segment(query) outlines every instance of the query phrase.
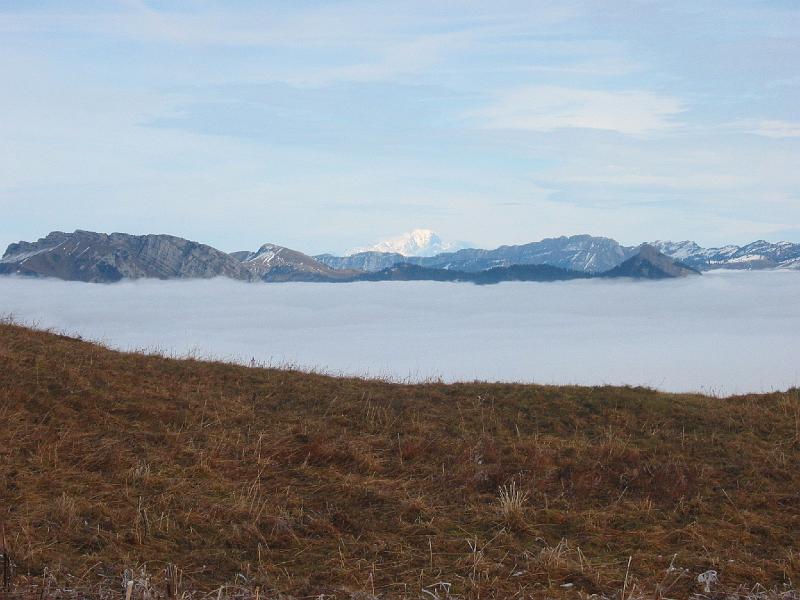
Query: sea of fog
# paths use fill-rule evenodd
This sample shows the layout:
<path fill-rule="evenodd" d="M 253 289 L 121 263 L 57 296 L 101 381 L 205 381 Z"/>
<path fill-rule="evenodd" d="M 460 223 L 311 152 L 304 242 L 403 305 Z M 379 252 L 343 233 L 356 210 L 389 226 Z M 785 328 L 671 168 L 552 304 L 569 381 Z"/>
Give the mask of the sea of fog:
<path fill-rule="evenodd" d="M 746 272 L 719 271 L 692 278 L 664 281 L 599 280 L 539 283 L 506 283 L 483 287 L 470 284 L 423 282 L 251 284 L 222 279 L 206 281 L 142 281 L 113 284 L 90 284 L 0 276 L 0 315 L 11 315 L 18 322 L 75 334 L 118 348 L 237 361 L 297 366 L 338 373 L 386 377 L 402 380 L 496 380 L 562 384 L 631 384 L 676 391 L 699 391 L 716 394 L 779 390 L 800 385 L 800 271 Z"/>

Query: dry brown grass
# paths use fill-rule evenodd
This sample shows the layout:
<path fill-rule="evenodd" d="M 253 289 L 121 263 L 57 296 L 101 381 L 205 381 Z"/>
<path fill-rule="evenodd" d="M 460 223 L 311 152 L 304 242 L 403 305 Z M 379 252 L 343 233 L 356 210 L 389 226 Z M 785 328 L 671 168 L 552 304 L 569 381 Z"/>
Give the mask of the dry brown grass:
<path fill-rule="evenodd" d="M 166 566 L 179 567 L 181 594 L 252 598 L 258 586 L 261 598 L 293 597 L 380 598 L 538 598 L 543 597 L 684 598 L 705 592 L 696 575 L 715 569 L 722 589 L 777 598 L 796 583 L 800 569 L 800 399 L 798 391 L 720 399 L 631 388 L 530 386 L 508 384 L 406 385 L 114 352 L 82 341 L 5 324 L 0 326 L 0 510 L 20 588 L 38 599 L 43 590 L 95 590 L 95 595 L 122 598 L 124 570 L 137 598 L 167 596 Z M 505 513 L 498 491 L 513 487 L 515 501 Z"/>

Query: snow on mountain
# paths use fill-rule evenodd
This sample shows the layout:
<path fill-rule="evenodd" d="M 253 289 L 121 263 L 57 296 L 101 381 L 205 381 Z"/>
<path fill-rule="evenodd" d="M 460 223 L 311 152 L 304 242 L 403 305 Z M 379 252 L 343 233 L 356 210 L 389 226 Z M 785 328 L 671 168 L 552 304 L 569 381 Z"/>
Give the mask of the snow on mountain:
<path fill-rule="evenodd" d="M 800 259 L 800 244 L 788 242 L 769 243 L 763 240 L 759 240 L 743 246 L 729 245 L 718 248 L 703 248 L 693 242 L 687 241 L 680 242 L 660 241 L 652 243 L 656 248 L 668 256 L 700 270 L 723 268 L 754 269 L 777 268 L 796 268 Z"/>
<path fill-rule="evenodd" d="M 454 252 L 437 253 L 430 256 L 409 256 L 394 252 L 367 251 L 340 257 L 329 255 L 317 255 L 316 259 L 335 269 L 353 269 L 375 272 L 404 262 L 430 268 L 472 272 L 498 267 L 508 267 L 512 265 L 548 265 L 570 270 L 597 273 L 603 272 L 615 267 L 636 253 L 637 248 L 622 246 L 613 239 L 583 235 L 576 235 L 568 237 L 550 238 L 521 245 L 502 246 L 491 250 L 476 248 L 463 248 Z"/>
<path fill-rule="evenodd" d="M 283 266 L 289 262 L 280 256 L 285 251 L 289 252 L 289 249 L 273 244 L 268 243 L 263 245 L 255 252 L 250 253 L 242 258 L 242 262 L 249 263 L 252 265 L 258 264 L 267 266 L 272 264 L 278 257 L 277 265 Z"/>
<path fill-rule="evenodd" d="M 465 247 L 465 244 L 445 242 L 433 231 L 429 229 L 415 229 L 396 237 L 383 240 L 371 246 L 355 248 L 346 252 L 346 256 L 367 252 L 395 253 L 405 256 L 421 256 L 430 257 L 441 253 L 455 251 Z"/>
<path fill-rule="evenodd" d="M 267 281 L 319 281 L 338 280 L 349 276 L 350 272 L 342 271 L 335 271 L 326 265 L 303 253 L 275 244 L 268 243 L 263 245 L 256 252 L 238 252 L 234 254 L 255 279 Z"/>
<path fill-rule="evenodd" d="M 701 253 L 703 249 L 697 244 L 691 241 L 682 241 L 678 242 L 664 241 L 659 240 L 651 244 L 661 252 L 677 260 L 684 260 Z"/>

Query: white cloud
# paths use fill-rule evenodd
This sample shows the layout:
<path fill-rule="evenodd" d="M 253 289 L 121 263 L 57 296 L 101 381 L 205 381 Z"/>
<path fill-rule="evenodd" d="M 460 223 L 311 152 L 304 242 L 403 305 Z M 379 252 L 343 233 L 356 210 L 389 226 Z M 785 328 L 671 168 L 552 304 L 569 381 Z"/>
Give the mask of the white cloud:
<path fill-rule="evenodd" d="M 750 175 L 726 173 L 709 173 L 657 175 L 615 172 L 601 175 L 581 175 L 566 177 L 561 180 L 566 183 L 638 187 L 659 190 L 667 189 L 674 190 L 732 190 L 740 189 L 744 186 L 752 186 L 759 182 L 758 178 Z"/>
<path fill-rule="evenodd" d="M 760 120 L 762 121 L 750 122 L 746 126 L 746 132 L 753 134 L 771 138 L 793 138 L 800 137 L 800 122 L 794 122 L 775 120 Z"/>
<path fill-rule="evenodd" d="M 626 134 L 639 135 L 674 127 L 677 123 L 671 118 L 685 110 L 682 102 L 676 98 L 639 90 L 617 91 L 582 89 L 553 86 L 530 86 L 501 93 L 493 104 L 470 115 L 484 121 L 487 128 L 500 129 L 549 131 L 567 128 L 576 128 L 614 131 Z"/>

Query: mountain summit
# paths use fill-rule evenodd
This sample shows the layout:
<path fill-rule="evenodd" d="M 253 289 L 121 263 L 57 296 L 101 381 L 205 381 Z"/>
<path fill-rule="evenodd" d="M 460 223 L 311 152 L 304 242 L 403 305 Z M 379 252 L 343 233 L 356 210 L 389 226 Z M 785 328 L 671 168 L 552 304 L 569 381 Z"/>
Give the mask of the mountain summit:
<path fill-rule="evenodd" d="M 335 270 L 307 255 L 297 251 L 278 245 L 269 243 L 262 245 L 256 252 L 235 252 L 230 255 L 237 258 L 254 279 L 266 281 L 333 281 L 347 279 L 355 275 L 356 271 Z"/>
<path fill-rule="evenodd" d="M 659 279 L 681 277 L 692 275 L 700 275 L 699 271 L 665 255 L 652 245 L 645 243 L 640 246 L 636 254 L 604 274 L 604 276 L 615 277 L 628 277 L 650 279 Z"/>
<path fill-rule="evenodd" d="M 454 251 L 463 248 L 465 244 L 455 243 L 447 243 L 442 240 L 437 233 L 429 229 L 415 229 L 409 232 L 379 242 L 372 246 L 356 248 L 349 251 L 345 255 L 352 255 L 367 252 L 393 253 L 405 256 L 421 256 L 430 257 L 441 253 Z"/>

